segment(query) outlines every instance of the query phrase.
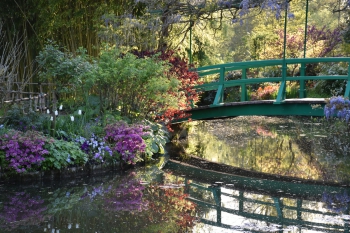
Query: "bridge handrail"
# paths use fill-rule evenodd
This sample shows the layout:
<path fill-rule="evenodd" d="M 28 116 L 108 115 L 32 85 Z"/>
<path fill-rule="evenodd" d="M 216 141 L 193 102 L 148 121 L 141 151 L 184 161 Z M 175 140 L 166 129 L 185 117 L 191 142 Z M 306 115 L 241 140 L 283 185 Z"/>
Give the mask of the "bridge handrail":
<path fill-rule="evenodd" d="M 213 103 L 214 106 L 224 102 L 224 90 L 226 87 L 241 86 L 241 101 L 247 101 L 247 92 L 246 85 L 251 84 L 267 82 L 280 82 L 281 84 L 275 102 L 277 104 L 283 103 L 285 99 L 286 81 L 299 81 L 300 85 L 299 94 L 299 98 L 306 98 L 305 89 L 305 80 L 347 80 L 346 91 L 345 89 L 344 97 L 349 97 L 350 93 L 350 57 L 324 57 L 322 58 L 298 58 L 284 59 L 268 60 L 250 61 L 221 64 L 201 67 L 194 69 L 199 75 L 201 77 L 214 74 L 219 74 L 220 76 L 217 82 L 208 83 L 197 86 L 196 88 L 206 91 L 211 90 L 217 90 L 216 96 Z M 321 63 L 325 63 L 328 62 L 347 62 L 348 75 L 332 75 L 310 76 L 306 76 L 306 64 Z M 247 78 L 247 69 L 252 68 L 266 67 L 268 66 L 280 66 L 282 70 L 282 74 L 281 77 L 250 78 Z M 225 71 L 241 70 L 242 74 L 241 79 L 225 81 Z M 287 76 L 287 65 L 300 64 L 300 76 Z"/>

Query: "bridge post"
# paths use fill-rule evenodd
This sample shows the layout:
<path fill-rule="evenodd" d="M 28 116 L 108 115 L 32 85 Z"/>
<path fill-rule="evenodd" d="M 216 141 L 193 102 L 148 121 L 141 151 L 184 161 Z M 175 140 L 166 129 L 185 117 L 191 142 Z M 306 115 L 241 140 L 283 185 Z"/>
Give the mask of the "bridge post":
<path fill-rule="evenodd" d="M 239 191 L 239 211 L 240 213 L 244 212 L 244 202 L 243 204 L 244 200 L 243 202 L 244 196 L 244 192 L 243 191 Z"/>
<path fill-rule="evenodd" d="M 299 98 L 306 98 L 305 84 L 305 80 L 300 80 L 299 83 L 300 86 L 299 91 Z M 306 65 L 305 63 L 301 63 L 300 72 L 300 76 L 305 76 L 306 74 Z"/>
<path fill-rule="evenodd" d="M 247 91 L 246 84 L 241 84 L 241 102 L 246 101 L 248 100 L 247 95 Z M 241 78 L 242 80 L 247 78 L 246 73 L 246 68 L 243 68 L 242 70 L 242 74 Z"/>
<path fill-rule="evenodd" d="M 349 98 L 350 96 L 350 60 L 348 63 L 348 76 L 346 88 L 344 95 L 344 98 Z"/>
<path fill-rule="evenodd" d="M 219 186 L 217 187 L 213 187 L 212 190 L 214 198 L 216 204 L 217 218 L 217 223 L 221 224 L 221 187 Z"/>
<path fill-rule="evenodd" d="M 276 208 L 277 214 L 277 216 L 280 221 L 281 224 L 283 221 L 283 210 L 282 212 L 283 205 L 281 200 L 279 200 L 281 199 L 277 197 L 273 197 L 274 203 Z"/>
<path fill-rule="evenodd" d="M 222 84 L 222 89 L 220 99 L 220 103 L 224 102 L 224 94 L 225 86 L 224 88 L 225 78 L 225 67 L 222 67 L 220 70 L 220 79 L 219 81 L 221 86 Z"/>
<path fill-rule="evenodd" d="M 221 67 L 220 70 L 219 84 L 216 95 L 214 101 L 213 106 L 221 105 L 219 104 L 223 102 L 224 102 L 224 93 L 225 87 L 224 89 L 225 75 L 225 67 Z"/>
<path fill-rule="evenodd" d="M 275 100 L 274 104 L 282 104 L 284 101 L 286 97 L 286 86 L 287 68 L 287 64 L 285 59 L 283 59 L 282 64 L 282 75 L 281 79 L 282 79 L 277 96 L 276 100 Z"/>
<path fill-rule="evenodd" d="M 302 199 L 297 199 L 297 220 L 302 220 L 302 210 L 301 212 L 302 204 Z"/>

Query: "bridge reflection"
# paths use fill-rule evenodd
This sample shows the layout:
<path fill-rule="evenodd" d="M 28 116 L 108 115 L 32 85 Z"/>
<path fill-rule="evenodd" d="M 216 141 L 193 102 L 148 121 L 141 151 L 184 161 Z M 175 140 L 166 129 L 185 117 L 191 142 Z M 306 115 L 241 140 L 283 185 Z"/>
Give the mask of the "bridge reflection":
<path fill-rule="evenodd" d="M 222 221 L 222 216 L 226 214 L 231 214 L 231 218 L 233 220 L 232 215 L 237 215 L 249 219 L 262 221 L 268 224 L 277 224 L 280 229 L 276 232 L 284 232 L 284 229 L 291 226 L 296 227 L 299 229 L 306 229 L 321 232 L 349 232 L 349 219 L 341 219 L 344 221 L 339 223 L 338 214 L 330 212 L 317 210 L 312 205 L 308 207 L 309 201 L 303 199 L 293 198 L 286 198 L 274 196 L 254 195 L 253 193 L 240 190 L 225 186 L 211 186 L 207 187 L 194 183 L 190 183 L 186 187 L 190 195 L 188 199 L 200 206 L 204 206 L 210 210 L 216 210 L 216 217 L 215 221 L 203 218 L 199 219 L 202 223 L 224 228 L 232 229 L 238 226 Z M 211 192 L 216 203 L 211 203 L 192 197 L 193 193 L 193 188 L 199 190 Z M 229 208 L 223 206 L 223 195 L 227 201 L 231 201 L 233 203 L 237 203 L 238 208 Z M 312 217 L 320 214 L 319 221 L 312 221 Z M 327 219 L 326 221 L 334 220 L 334 222 L 325 223 L 320 222 L 320 219 Z M 252 232 L 262 232 L 262 229 L 256 230 L 249 229 Z M 293 205 L 288 205 L 287 202 L 295 204 Z M 256 213 L 256 210 L 261 211 L 261 213 Z M 266 201 L 260 200 L 266 198 Z M 263 211 L 269 209 L 271 211 Z"/>
<path fill-rule="evenodd" d="M 204 213 L 200 214 L 199 218 L 201 223 L 217 227 L 252 232 L 343 232 L 349 232 L 350 217 L 348 208 L 349 202 L 328 203 L 334 206 L 339 205 L 346 205 L 346 211 L 340 214 L 327 208 L 326 204 L 322 198 L 325 193 L 332 195 L 341 195 L 349 191 L 349 187 L 333 185 L 304 183 L 301 181 L 292 182 L 245 177 L 206 170 L 192 170 L 186 169 L 186 165 L 169 162 L 168 167 L 176 173 L 177 168 L 182 174 L 186 174 L 185 182 L 185 191 L 188 195 L 188 199 L 204 209 Z M 246 224 L 237 225 L 239 221 L 244 222 Z M 212 217 L 208 217 L 209 212 Z"/>

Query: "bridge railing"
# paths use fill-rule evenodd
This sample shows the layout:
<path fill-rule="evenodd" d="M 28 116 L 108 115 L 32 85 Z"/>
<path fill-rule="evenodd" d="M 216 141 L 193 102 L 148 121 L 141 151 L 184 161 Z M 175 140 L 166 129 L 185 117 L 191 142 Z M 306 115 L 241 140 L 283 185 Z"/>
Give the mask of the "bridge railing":
<path fill-rule="evenodd" d="M 212 105 L 215 106 L 222 104 L 224 101 L 224 90 L 228 87 L 240 86 L 241 92 L 240 101 L 248 101 L 247 92 L 247 85 L 269 82 L 279 82 L 280 84 L 275 104 L 279 104 L 283 103 L 286 97 L 286 85 L 287 81 L 298 81 L 300 85 L 299 92 L 299 98 L 306 98 L 305 81 L 310 80 L 347 80 L 347 84 L 345 90 L 344 97 L 349 97 L 350 93 L 350 57 L 328 57 L 326 58 L 302 58 L 288 59 L 270 60 L 254 61 L 238 62 L 215 65 L 200 67 L 196 69 L 200 77 L 206 77 L 204 76 L 219 74 L 219 80 L 215 82 L 207 83 L 195 87 L 204 91 L 217 90 L 216 95 Z M 332 63 L 339 63 L 343 62 L 347 63 L 347 75 L 330 75 L 310 76 L 306 75 L 306 68 L 307 64 Z M 252 68 L 259 68 L 268 67 L 270 66 L 277 66 L 281 68 L 281 77 L 248 78 L 247 75 L 247 71 Z M 287 76 L 288 65 L 296 65 L 300 66 L 300 76 Z M 241 79 L 235 80 L 225 80 L 225 74 L 229 71 L 241 71 Z"/>

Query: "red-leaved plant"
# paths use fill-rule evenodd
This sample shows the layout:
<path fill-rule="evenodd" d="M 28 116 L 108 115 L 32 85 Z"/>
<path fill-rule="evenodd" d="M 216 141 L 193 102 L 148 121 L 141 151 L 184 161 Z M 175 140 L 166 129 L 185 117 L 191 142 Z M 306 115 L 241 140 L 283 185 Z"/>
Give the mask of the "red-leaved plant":
<path fill-rule="evenodd" d="M 171 126 L 172 121 L 182 119 L 190 118 L 191 114 L 187 111 L 199 100 L 199 93 L 194 87 L 201 84 L 198 73 L 190 70 L 190 67 L 186 59 L 180 57 L 176 55 L 174 51 L 170 50 L 164 52 L 152 51 L 142 52 L 134 51 L 133 53 L 139 57 L 151 56 L 157 53 L 161 53 L 160 54 L 159 58 L 170 63 L 171 65 L 169 72 L 176 77 L 180 82 L 180 92 L 169 91 L 168 94 L 177 98 L 178 100 L 178 108 L 169 108 L 165 111 L 157 116 L 155 120 L 165 123 L 165 124 L 170 131 L 172 131 Z"/>
<path fill-rule="evenodd" d="M 270 86 L 261 87 L 260 86 L 256 92 L 251 94 L 251 100 L 268 100 L 273 98 L 277 93 L 279 87 L 277 86 L 272 86 L 268 85 Z"/>

